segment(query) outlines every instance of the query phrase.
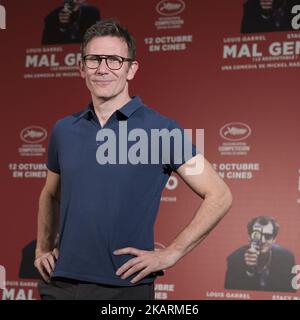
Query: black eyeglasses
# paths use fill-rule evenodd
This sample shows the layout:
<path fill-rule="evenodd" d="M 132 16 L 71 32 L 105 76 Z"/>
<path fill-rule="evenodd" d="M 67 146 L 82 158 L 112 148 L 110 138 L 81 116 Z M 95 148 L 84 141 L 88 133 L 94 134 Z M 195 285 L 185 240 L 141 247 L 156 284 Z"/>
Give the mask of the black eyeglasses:
<path fill-rule="evenodd" d="M 269 234 L 271 233 L 262 233 L 262 237 L 263 235 L 265 238 L 265 240 L 270 240 L 274 238 L 274 237 L 273 233 Z"/>
<path fill-rule="evenodd" d="M 100 65 L 103 59 L 104 60 L 105 60 L 107 67 L 111 70 L 117 70 L 121 69 L 122 66 L 125 61 L 131 62 L 135 60 L 132 59 L 123 57 L 116 55 L 96 55 L 92 54 L 94 55 L 85 55 L 82 60 L 83 60 L 87 68 L 92 69 L 97 69 Z"/>
<path fill-rule="evenodd" d="M 267 241 L 268 241 L 274 238 L 274 234 L 272 233 L 263 233 L 262 231 L 255 229 L 254 229 L 250 236 L 252 241 L 261 241 L 264 236 L 266 242 Z"/>

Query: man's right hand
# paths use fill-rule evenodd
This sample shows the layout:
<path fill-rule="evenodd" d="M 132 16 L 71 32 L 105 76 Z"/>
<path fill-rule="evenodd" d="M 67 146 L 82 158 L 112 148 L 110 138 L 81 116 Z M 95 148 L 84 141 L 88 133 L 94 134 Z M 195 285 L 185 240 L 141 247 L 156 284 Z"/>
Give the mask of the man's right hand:
<path fill-rule="evenodd" d="M 263 10 L 271 10 L 273 6 L 273 1 L 275 0 L 260 0 L 260 5 Z"/>
<path fill-rule="evenodd" d="M 259 257 L 258 251 L 251 247 L 245 252 L 244 256 L 244 260 L 247 266 L 251 268 L 250 269 L 257 266 L 258 260 L 258 255 Z"/>
<path fill-rule="evenodd" d="M 59 252 L 57 248 L 56 248 L 51 251 L 40 255 L 39 255 L 35 258 L 34 265 L 37 269 L 41 275 L 43 279 L 47 282 L 50 282 L 50 277 L 55 267 L 56 262 L 58 258 Z"/>
<path fill-rule="evenodd" d="M 71 18 L 72 12 L 71 10 L 65 7 L 59 12 L 59 20 L 60 24 L 66 25 L 70 23 L 71 22 Z"/>

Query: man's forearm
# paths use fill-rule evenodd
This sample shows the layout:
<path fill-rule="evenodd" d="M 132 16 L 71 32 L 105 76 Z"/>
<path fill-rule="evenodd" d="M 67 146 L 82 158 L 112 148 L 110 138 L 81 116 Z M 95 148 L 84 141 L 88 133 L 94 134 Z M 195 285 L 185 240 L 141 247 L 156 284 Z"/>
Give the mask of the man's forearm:
<path fill-rule="evenodd" d="M 41 193 L 39 201 L 38 224 L 37 242 L 36 251 L 36 257 L 41 255 L 54 249 L 56 237 L 57 237 L 59 220 L 59 201 L 55 197 L 50 194 L 44 189 Z"/>
<path fill-rule="evenodd" d="M 205 199 L 192 220 L 167 248 L 155 251 L 147 251 L 131 247 L 121 248 L 114 251 L 114 255 L 119 255 L 130 254 L 136 256 L 122 265 L 116 272 L 117 275 L 125 279 L 134 274 L 137 274 L 131 281 L 131 283 L 135 283 L 139 281 L 149 274 L 155 272 L 166 269 L 173 266 L 176 262 L 190 251 L 205 238 L 208 234 L 216 225 L 226 213 L 230 207 L 232 201 L 231 194 L 228 188 L 223 188 L 224 192 L 215 193 L 211 195 L 207 195 Z"/>
<path fill-rule="evenodd" d="M 196 212 L 192 220 L 178 235 L 172 243 L 168 247 L 174 254 L 179 259 L 185 255 L 201 242 L 218 223 L 228 211 L 231 205 L 232 201 L 231 191 L 227 190 L 220 195 L 215 195 L 207 196 L 204 200 L 201 205 Z"/>

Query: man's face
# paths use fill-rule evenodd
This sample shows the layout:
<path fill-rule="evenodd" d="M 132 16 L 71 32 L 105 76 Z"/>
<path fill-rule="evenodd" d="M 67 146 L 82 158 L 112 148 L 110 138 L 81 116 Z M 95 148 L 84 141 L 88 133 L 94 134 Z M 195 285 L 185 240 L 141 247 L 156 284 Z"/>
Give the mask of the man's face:
<path fill-rule="evenodd" d="M 120 70 L 110 70 L 103 59 L 102 59 L 101 63 L 97 69 L 88 69 L 81 60 L 80 65 L 80 71 L 82 78 L 84 78 L 87 86 L 91 93 L 92 97 L 98 100 L 106 101 L 119 96 L 121 97 L 128 95 L 128 85 L 127 81 L 132 80 L 139 66 L 135 60 L 130 66 L 128 62 L 124 62 Z M 128 50 L 127 43 L 118 37 L 106 36 L 101 37 L 94 37 L 87 45 L 85 51 L 85 55 L 89 55 L 93 54 L 98 55 L 117 55 L 123 57 L 128 58 Z"/>
<path fill-rule="evenodd" d="M 259 230 L 262 234 L 261 244 L 260 249 L 259 247 L 261 253 L 267 253 L 271 248 L 275 240 L 274 235 L 273 237 L 274 230 L 273 226 L 271 222 L 268 223 L 268 224 L 264 226 L 258 223 L 255 223 L 252 229 L 252 231 Z"/>

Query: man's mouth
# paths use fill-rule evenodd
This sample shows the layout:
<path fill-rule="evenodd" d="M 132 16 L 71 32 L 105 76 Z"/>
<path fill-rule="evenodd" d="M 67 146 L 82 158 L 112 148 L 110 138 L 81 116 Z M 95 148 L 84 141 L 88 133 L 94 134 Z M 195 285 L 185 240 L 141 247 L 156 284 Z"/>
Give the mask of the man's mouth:
<path fill-rule="evenodd" d="M 91 81 L 97 85 L 104 86 L 108 85 L 112 83 L 112 80 L 108 80 L 104 79 L 103 80 L 99 79 L 100 80 L 92 80 L 94 81 Z"/>

